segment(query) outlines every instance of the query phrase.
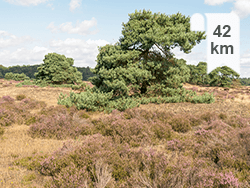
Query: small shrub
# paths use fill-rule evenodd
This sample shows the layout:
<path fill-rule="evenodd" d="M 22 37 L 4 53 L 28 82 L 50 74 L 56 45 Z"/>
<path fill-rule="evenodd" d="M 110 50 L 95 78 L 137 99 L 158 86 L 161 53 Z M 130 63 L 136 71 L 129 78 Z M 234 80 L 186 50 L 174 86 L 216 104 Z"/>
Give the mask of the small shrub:
<path fill-rule="evenodd" d="M 188 118 L 190 122 L 190 124 L 192 127 L 199 126 L 202 122 L 202 121 L 199 117 L 195 117 L 195 116 L 190 114 Z"/>
<path fill-rule="evenodd" d="M 213 120 L 217 119 L 217 117 L 214 112 L 207 112 L 203 113 L 201 116 L 200 114 L 200 119 L 203 120 L 204 120 L 209 123 Z"/>
<path fill-rule="evenodd" d="M 4 134 L 5 130 L 4 128 L 0 126 L 0 136 L 2 136 Z"/>
<path fill-rule="evenodd" d="M 42 161 L 39 170 L 40 173 L 44 175 L 48 175 L 53 177 L 53 181 L 48 184 L 47 187 L 89 187 L 87 186 L 94 187 L 104 180 L 106 184 L 111 180 L 111 176 L 117 180 L 124 181 L 128 174 L 126 171 L 125 161 L 120 156 L 117 150 L 115 150 L 116 146 L 115 146 L 110 138 L 101 136 L 100 134 L 95 134 L 95 135 L 84 137 L 81 142 L 82 143 L 77 144 L 70 141 L 64 144 L 64 146 L 55 152 L 49 157 Z M 107 169 L 103 169 L 102 175 L 100 174 L 98 168 L 100 164 L 103 167 L 107 167 Z"/>
<path fill-rule="evenodd" d="M 162 139 L 169 140 L 172 135 L 172 131 L 171 127 L 168 123 L 160 121 L 162 120 L 158 118 L 156 114 L 152 112 L 136 108 L 132 109 L 128 109 L 121 113 L 117 110 L 112 111 L 111 115 L 107 117 L 100 118 L 96 120 L 91 120 L 94 125 L 95 132 L 103 135 L 104 136 L 110 136 L 115 143 L 122 144 L 126 143 L 133 147 L 136 147 L 148 144 L 155 144 L 159 143 Z M 153 117 L 152 120 L 148 119 L 149 117 Z M 127 119 L 128 115 L 132 118 Z M 166 121 L 167 118 L 163 119 Z"/>
<path fill-rule="evenodd" d="M 88 119 L 90 116 L 85 112 L 87 111 L 83 111 L 79 112 L 79 117 L 81 118 Z"/>
<path fill-rule="evenodd" d="M 19 154 L 13 154 L 12 152 L 11 157 L 16 158 L 20 157 L 19 156 Z"/>
<path fill-rule="evenodd" d="M 182 142 L 178 139 L 172 139 L 174 140 L 167 141 L 167 145 L 166 148 L 171 151 L 175 151 L 181 149 L 181 143 L 179 142 Z"/>
<path fill-rule="evenodd" d="M 10 110 L 3 108 L 1 109 L 0 110 L 0 125 L 5 126 L 9 126 L 13 124 L 17 119 L 17 117 L 14 112 L 11 112 Z"/>
<path fill-rule="evenodd" d="M 249 121 L 245 118 L 243 118 L 238 115 L 233 115 L 235 116 L 229 116 L 231 117 L 227 120 L 225 120 L 226 123 L 231 126 L 235 128 L 237 127 L 242 128 L 247 127 L 245 126 L 249 125 Z"/>
<path fill-rule="evenodd" d="M 153 131 L 156 138 L 160 141 L 164 139 L 165 140 L 170 140 L 172 137 L 172 129 L 170 125 L 168 124 L 163 123 L 163 122 L 158 121 L 156 122 L 152 122 L 152 126 L 151 130 Z"/>
<path fill-rule="evenodd" d="M 223 113 L 220 113 L 219 116 L 219 118 L 223 120 L 227 119 L 227 115 Z"/>
<path fill-rule="evenodd" d="M 62 139 L 71 138 L 75 138 L 81 135 L 92 134 L 92 126 L 86 122 L 84 123 L 79 123 L 73 119 L 73 114 L 74 114 L 76 110 L 77 109 L 73 107 L 68 109 L 64 106 L 60 106 L 54 107 L 53 106 L 46 109 L 42 109 L 39 113 L 37 118 L 32 117 L 26 123 L 30 123 L 34 122 L 30 127 L 29 131 L 28 132 L 30 136 L 34 138 L 36 137 L 49 138 Z"/>
<path fill-rule="evenodd" d="M 28 98 L 24 98 L 23 100 L 22 98 L 20 105 L 23 105 L 23 108 L 27 109 L 31 109 L 38 108 L 46 107 L 46 103 L 43 101 L 37 101 L 33 99 Z"/>
<path fill-rule="evenodd" d="M 23 184 L 30 184 L 31 182 L 32 181 L 36 179 L 37 178 L 35 173 L 34 173 L 27 175 L 23 177 L 23 181 L 22 179 Z"/>
<path fill-rule="evenodd" d="M 192 129 L 192 127 L 191 127 L 189 119 L 186 118 L 186 117 L 179 115 L 177 115 L 171 119 L 169 123 L 172 127 L 173 130 L 177 132 L 185 133 Z"/>
<path fill-rule="evenodd" d="M 10 80 L 21 81 L 26 80 L 30 80 L 30 78 L 23 73 L 21 74 L 17 74 L 19 73 L 14 74 L 11 72 L 5 74 L 5 79 Z"/>
<path fill-rule="evenodd" d="M 148 187 L 170 187 L 168 186 L 167 186 L 167 182 L 165 177 L 167 174 L 166 170 L 169 163 L 169 161 L 165 155 L 165 152 L 159 151 L 156 150 L 151 148 L 147 149 L 139 148 L 139 150 L 135 151 L 127 151 L 127 155 L 129 155 L 131 170 L 131 174 L 128 178 L 127 182 L 124 183 L 124 187 L 146 187 L 145 184 Z"/>
<path fill-rule="evenodd" d="M 24 124 L 29 125 L 36 123 L 37 121 L 36 117 L 32 117 L 28 119 L 24 122 L 26 123 Z"/>
<path fill-rule="evenodd" d="M 16 96 L 16 100 L 20 101 L 21 100 L 26 98 L 26 96 L 22 94 Z"/>
<path fill-rule="evenodd" d="M 12 103 L 16 100 L 9 96 L 3 96 L 0 100 L 5 102 Z"/>
<path fill-rule="evenodd" d="M 15 165 L 16 165 L 20 166 L 25 167 L 29 170 L 38 170 L 41 165 L 40 163 L 46 158 L 49 156 L 46 154 L 44 155 L 37 155 L 25 157 L 20 159 L 16 159 L 13 163 Z"/>

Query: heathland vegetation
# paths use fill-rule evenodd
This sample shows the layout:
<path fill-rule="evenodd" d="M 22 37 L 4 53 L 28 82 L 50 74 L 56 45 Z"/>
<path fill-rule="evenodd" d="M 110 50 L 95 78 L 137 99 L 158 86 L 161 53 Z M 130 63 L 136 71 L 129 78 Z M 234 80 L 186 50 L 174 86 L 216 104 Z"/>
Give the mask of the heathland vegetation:
<path fill-rule="evenodd" d="M 99 53 L 97 57 L 97 65 L 92 71 L 94 75 L 87 80 L 91 82 L 83 82 L 81 73 L 73 66 L 74 60 L 56 53 L 50 53 L 44 57 L 43 64 L 38 67 L 33 80 L 24 74 L 6 73 L 0 84 L 0 148 L 2 152 L 0 166 L 0 187 L 53 187 L 57 188 L 80 187 L 190 187 L 250 187 L 250 150 L 249 103 L 250 88 L 241 85 L 238 74 L 226 66 L 219 67 L 207 75 L 205 62 L 201 62 L 196 66 L 186 65 L 186 60 L 174 58 L 170 51 L 170 47 L 179 45 L 185 53 L 189 53 L 193 46 L 205 38 L 204 33 L 190 31 L 190 19 L 178 13 L 169 17 L 163 14 L 153 14 L 149 11 L 130 13 L 129 23 L 123 24 L 122 36 L 116 45 L 107 45 L 99 48 Z M 149 50 L 155 45 L 162 53 Z"/>

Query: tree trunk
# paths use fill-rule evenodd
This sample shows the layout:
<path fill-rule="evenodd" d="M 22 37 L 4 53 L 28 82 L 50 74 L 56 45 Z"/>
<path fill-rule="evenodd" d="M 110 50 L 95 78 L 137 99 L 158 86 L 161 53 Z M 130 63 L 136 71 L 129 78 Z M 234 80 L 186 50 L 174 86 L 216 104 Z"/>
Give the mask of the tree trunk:
<path fill-rule="evenodd" d="M 147 83 L 144 81 L 142 84 L 142 86 L 140 90 L 141 92 L 141 94 L 143 94 L 147 92 Z"/>

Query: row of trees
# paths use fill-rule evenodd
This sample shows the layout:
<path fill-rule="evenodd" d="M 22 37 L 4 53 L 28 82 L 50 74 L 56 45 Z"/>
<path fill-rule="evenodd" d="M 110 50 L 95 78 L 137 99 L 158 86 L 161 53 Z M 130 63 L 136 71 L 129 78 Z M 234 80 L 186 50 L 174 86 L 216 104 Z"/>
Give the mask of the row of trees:
<path fill-rule="evenodd" d="M 207 63 L 205 62 L 199 62 L 198 66 L 192 65 L 186 65 L 189 67 L 190 71 L 190 77 L 189 81 L 186 82 L 188 83 L 197 85 L 210 86 L 215 86 L 230 87 L 230 84 L 234 83 L 233 82 L 233 81 L 237 81 L 242 85 L 249 86 L 250 84 L 250 78 L 240 78 L 237 76 L 233 76 L 238 74 L 231 69 L 226 66 L 220 67 L 219 67 L 209 74 L 207 74 Z M 41 66 L 42 65 L 34 65 L 32 66 L 28 65 L 18 66 L 20 65 L 9 67 L 8 68 L 1 65 L 0 66 L 0 78 L 4 78 L 8 80 L 18 80 L 16 81 L 31 79 L 35 79 L 35 78 L 34 74 L 37 72 L 37 68 Z M 91 72 L 92 69 L 88 67 L 87 68 L 83 67 L 76 67 L 78 72 L 82 73 L 82 80 L 87 82 L 89 78 L 94 76 L 96 75 Z M 225 82 L 223 84 L 223 81 L 227 81 Z"/>
<path fill-rule="evenodd" d="M 250 86 L 250 78 L 240 78 L 240 81 L 242 85 Z"/>
<path fill-rule="evenodd" d="M 0 78 L 5 78 L 6 73 L 12 73 L 17 75 L 24 74 L 31 79 L 35 79 L 35 77 L 34 75 L 37 71 L 38 67 L 42 66 L 40 65 L 25 65 L 21 66 L 17 65 L 18 66 L 5 67 L 1 65 L 0 66 Z M 82 79 L 83 81 L 87 81 L 89 77 L 95 76 L 94 75 L 91 71 L 92 69 L 88 67 L 87 68 L 83 67 L 76 67 L 78 72 L 79 71 L 82 75 Z"/>
<path fill-rule="evenodd" d="M 241 85 L 239 77 L 240 75 L 230 68 L 226 66 L 218 67 L 214 70 L 207 74 L 207 63 L 205 62 L 199 62 L 199 63 L 197 66 L 193 65 L 187 65 L 190 69 L 190 79 L 188 83 L 199 85 L 208 86 L 212 86 L 229 87 L 233 84 L 236 84 L 237 82 Z"/>

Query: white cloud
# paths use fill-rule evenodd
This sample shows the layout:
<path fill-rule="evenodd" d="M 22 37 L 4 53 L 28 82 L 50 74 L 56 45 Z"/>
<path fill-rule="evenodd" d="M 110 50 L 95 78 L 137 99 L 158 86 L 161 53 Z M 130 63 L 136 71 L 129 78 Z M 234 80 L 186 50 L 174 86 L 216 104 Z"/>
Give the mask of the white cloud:
<path fill-rule="evenodd" d="M 39 4 L 47 2 L 49 0 L 3 0 L 11 4 L 26 6 L 35 5 L 35 6 Z"/>
<path fill-rule="evenodd" d="M 47 27 L 47 29 L 50 29 L 52 33 L 56 33 L 57 32 L 57 28 L 54 26 L 54 22 L 51 22 Z"/>
<path fill-rule="evenodd" d="M 76 27 L 72 26 L 72 22 L 67 22 L 62 24 L 58 27 L 57 28 L 54 24 L 54 22 L 50 23 L 47 29 L 49 29 L 54 33 L 58 31 L 59 29 L 61 32 L 65 32 L 71 34 L 88 35 L 95 34 L 99 31 L 98 30 L 90 31 L 89 29 L 97 25 L 97 22 L 95 18 L 94 17 L 90 20 L 85 20 L 81 22 L 77 21 Z"/>
<path fill-rule="evenodd" d="M 78 7 L 80 7 L 81 1 L 83 0 L 71 0 L 70 5 L 69 3 L 70 7 L 70 11 L 72 11 Z"/>
<path fill-rule="evenodd" d="M 9 33 L 5 31 L 0 31 L 0 49 L 3 48 L 14 46 L 15 46 L 25 43 L 32 42 L 35 40 L 31 38 L 33 37 L 27 36 L 18 37 Z"/>
<path fill-rule="evenodd" d="M 241 60 L 241 67 L 240 72 L 241 70 L 240 78 L 249 78 L 250 76 L 249 77 L 250 73 L 250 50 L 247 51 L 242 55 Z"/>
<path fill-rule="evenodd" d="M 70 57 L 74 59 L 74 66 L 79 67 L 85 67 L 90 66 L 88 67 L 94 68 L 97 64 L 95 61 L 97 56 L 99 52 L 97 46 L 103 46 L 110 43 L 104 40 L 87 40 L 87 41 L 79 39 L 69 38 L 65 40 L 52 40 L 49 47 L 47 48 L 40 46 L 36 46 L 32 49 L 23 48 L 19 48 L 12 52 L 8 50 L 1 50 L 0 53 L 1 64 L 6 67 L 11 66 L 18 65 L 22 66 L 23 65 L 29 65 L 42 64 L 45 56 L 49 53 L 53 53 L 53 52 Z"/>
<path fill-rule="evenodd" d="M 210 5 L 220 5 L 227 2 L 229 3 L 230 2 L 234 2 L 234 6 L 232 12 L 236 13 L 240 18 L 244 18 L 250 15 L 250 0 L 205 0 L 205 2 L 203 3 Z"/>
<path fill-rule="evenodd" d="M 50 3 L 46 5 L 51 8 L 53 11 L 54 9 L 54 7 L 52 7 L 53 5 L 54 4 Z"/>
<path fill-rule="evenodd" d="M 4 31 L 0 31 L 0 37 L 1 35 L 4 36 L 9 36 L 10 34 L 8 32 Z"/>
<path fill-rule="evenodd" d="M 210 5 L 220 5 L 226 2 L 232 2 L 236 0 L 205 0 L 205 2 L 203 3 Z"/>
<path fill-rule="evenodd" d="M 97 46 L 103 46 L 107 44 L 109 44 L 110 43 L 104 40 L 87 40 L 87 41 L 79 39 L 67 38 L 69 39 L 63 40 L 55 40 L 51 41 L 50 46 L 54 48 L 59 54 L 63 54 L 67 57 L 72 57 L 75 61 L 74 66 L 82 67 L 86 67 L 88 66 L 94 68 L 96 64 L 95 60 L 99 52 Z"/>
<path fill-rule="evenodd" d="M 244 18 L 248 16 L 249 14 L 250 16 L 250 0 L 239 0 L 235 2 L 234 5 L 234 9 L 231 11 L 237 14 L 240 18 Z"/>
<path fill-rule="evenodd" d="M 39 47 L 37 46 L 30 50 L 29 50 L 25 48 L 18 48 L 16 51 L 12 52 L 8 50 L 6 50 L 0 51 L 0 55 L 1 63 L 2 65 L 7 67 L 12 66 L 21 65 L 19 66 L 26 65 L 30 65 L 41 64 L 43 63 L 42 59 L 43 60 L 45 55 L 51 52 L 49 49 L 43 47 Z"/>
<path fill-rule="evenodd" d="M 244 64 L 250 64 L 250 54 L 250 50 L 248 50 L 249 52 L 247 52 L 242 55 L 241 62 L 242 66 Z"/>

